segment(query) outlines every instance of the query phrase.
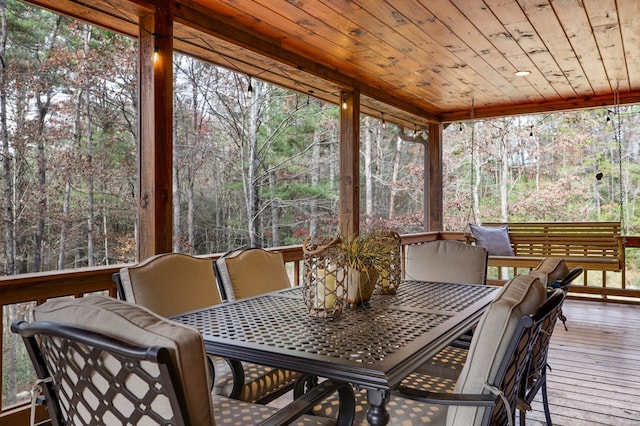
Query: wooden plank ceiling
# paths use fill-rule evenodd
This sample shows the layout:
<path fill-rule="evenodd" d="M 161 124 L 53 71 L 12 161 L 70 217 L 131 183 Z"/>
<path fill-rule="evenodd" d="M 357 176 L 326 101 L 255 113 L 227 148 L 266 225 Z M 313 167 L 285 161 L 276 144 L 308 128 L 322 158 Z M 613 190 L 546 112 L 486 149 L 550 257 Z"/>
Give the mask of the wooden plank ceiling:
<path fill-rule="evenodd" d="M 174 40 L 176 49 L 236 71 L 329 101 L 337 103 L 340 90 L 356 87 L 362 92 L 362 112 L 411 128 L 435 122 L 449 122 L 470 119 L 640 102 L 640 1 L 634 0 L 287 0 L 176 0 L 166 3 L 175 16 Z M 137 13 L 153 11 L 160 2 L 147 3 L 143 0 L 30 0 L 36 4 L 135 36 L 137 32 Z M 515 76 L 516 71 L 529 71 L 528 77 Z"/>

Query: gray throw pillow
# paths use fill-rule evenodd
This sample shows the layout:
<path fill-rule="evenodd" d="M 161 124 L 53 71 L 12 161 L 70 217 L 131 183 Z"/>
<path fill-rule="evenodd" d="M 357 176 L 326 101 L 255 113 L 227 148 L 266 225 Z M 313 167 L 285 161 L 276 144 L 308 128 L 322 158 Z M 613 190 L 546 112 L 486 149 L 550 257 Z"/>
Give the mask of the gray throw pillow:
<path fill-rule="evenodd" d="M 486 227 L 473 224 L 469 224 L 473 236 L 475 240 L 476 245 L 485 248 L 490 256 L 513 256 L 514 254 L 510 242 L 508 232 L 508 226 Z"/>

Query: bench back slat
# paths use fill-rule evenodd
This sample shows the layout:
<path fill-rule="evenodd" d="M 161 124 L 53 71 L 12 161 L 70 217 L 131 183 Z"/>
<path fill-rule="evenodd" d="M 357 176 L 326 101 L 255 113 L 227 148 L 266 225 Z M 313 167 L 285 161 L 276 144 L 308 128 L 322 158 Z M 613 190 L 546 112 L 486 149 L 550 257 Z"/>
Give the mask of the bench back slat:
<path fill-rule="evenodd" d="M 518 222 L 510 222 L 506 223 L 484 223 L 483 226 L 508 226 L 510 240 L 516 256 L 563 257 L 584 257 L 620 259 L 622 254 L 620 237 L 621 229 L 620 222 L 536 222 L 532 223 Z"/>

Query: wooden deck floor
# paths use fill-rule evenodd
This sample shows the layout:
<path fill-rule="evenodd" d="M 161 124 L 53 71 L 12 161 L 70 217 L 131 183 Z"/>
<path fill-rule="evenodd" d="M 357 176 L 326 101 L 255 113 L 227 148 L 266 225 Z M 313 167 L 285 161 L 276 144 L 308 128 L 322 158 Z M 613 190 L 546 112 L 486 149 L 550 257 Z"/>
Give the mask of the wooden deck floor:
<path fill-rule="evenodd" d="M 548 391 L 553 424 L 559 426 L 604 425 L 640 425 L 640 307 L 610 303 L 588 302 L 566 300 L 564 310 L 567 317 L 567 332 L 559 322 L 552 337 L 548 362 L 553 370 L 548 373 Z M 534 411 L 527 416 L 527 425 L 545 424 L 540 395 L 533 407 Z"/>
<path fill-rule="evenodd" d="M 567 300 L 564 307 L 568 331 L 559 322 L 552 337 L 549 360 L 552 371 L 548 372 L 548 390 L 552 419 L 554 426 L 578 426 L 609 425 L 613 426 L 640 425 L 640 307 L 621 304 Z M 527 426 L 545 425 L 540 393 L 533 404 L 533 411 L 527 414 Z M 280 405 L 290 401 L 290 395 L 274 403 Z"/>

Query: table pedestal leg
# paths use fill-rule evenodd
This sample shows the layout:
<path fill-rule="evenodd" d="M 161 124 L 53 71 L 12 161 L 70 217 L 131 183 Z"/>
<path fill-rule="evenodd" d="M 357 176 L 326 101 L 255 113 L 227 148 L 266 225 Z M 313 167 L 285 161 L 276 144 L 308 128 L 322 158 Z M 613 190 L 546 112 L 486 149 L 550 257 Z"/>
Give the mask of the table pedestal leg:
<path fill-rule="evenodd" d="M 370 407 L 367 415 L 367 419 L 370 425 L 377 426 L 383 426 L 388 424 L 390 416 L 385 406 L 390 398 L 390 392 L 386 391 L 374 390 L 369 389 L 367 392 L 367 400 Z"/>

